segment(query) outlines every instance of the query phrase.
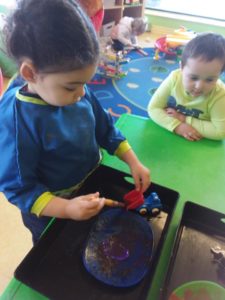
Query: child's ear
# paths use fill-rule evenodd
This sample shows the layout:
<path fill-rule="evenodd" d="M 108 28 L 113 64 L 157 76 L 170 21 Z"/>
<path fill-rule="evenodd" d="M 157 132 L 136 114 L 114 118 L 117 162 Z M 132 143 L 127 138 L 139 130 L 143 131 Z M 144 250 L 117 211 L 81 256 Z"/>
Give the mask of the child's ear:
<path fill-rule="evenodd" d="M 35 68 L 32 62 L 28 60 L 24 60 L 26 61 L 23 61 L 20 67 L 20 73 L 22 77 L 23 77 L 25 81 L 34 83 L 36 79 L 36 75 L 37 73 Z"/>

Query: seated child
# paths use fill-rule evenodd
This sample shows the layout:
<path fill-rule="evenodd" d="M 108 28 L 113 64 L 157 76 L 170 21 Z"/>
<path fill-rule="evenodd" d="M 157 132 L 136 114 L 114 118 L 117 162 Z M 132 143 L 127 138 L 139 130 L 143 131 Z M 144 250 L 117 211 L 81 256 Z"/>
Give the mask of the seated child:
<path fill-rule="evenodd" d="M 211 33 L 204 33 L 198 35 L 189 42 L 183 51 L 181 59 L 181 68 L 174 71 L 164 80 L 153 96 L 148 106 L 148 112 L 151 119 L 161 126 L 181 136 L 190 141 L 198 141 L 204 137 L 209 139 L 220 140 L 225 138 L 225 84 L 218 78 L 225 69 L 225 39 L 222 35 Z"/>
<path fill-rule="evenodd" d="M 97 32 L 99 32 L 102 25 L 103 20 L 104 16 L 103 1 L 104 0 L 78 0 L 79 3 L 86 13 L 90 18 L 93 24 L 96 31 Z"/>
<path fill-rule="evenodd" d="M 147 28 L 147 24 L 145 20 L 142 18 L 123 17 L 118 24 L 113 27 L 111 33 L 111 38 L 113 43 L 112 46 L 115 51 L 123 51 L 125 46 L 130 47 L 137 47 L 138 45 L 137 37 L 145 32 Z"/>

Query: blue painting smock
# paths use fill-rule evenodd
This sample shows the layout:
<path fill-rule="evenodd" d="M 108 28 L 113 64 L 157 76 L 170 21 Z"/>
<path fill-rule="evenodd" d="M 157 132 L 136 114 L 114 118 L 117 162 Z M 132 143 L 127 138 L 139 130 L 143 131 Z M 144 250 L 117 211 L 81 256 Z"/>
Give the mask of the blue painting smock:
<path fill-rule="evenodd" d="M 110 154 L 114 154 L 119 148 L 122 154 L 130 147 L 119 130 L 114 127 L 112 118 L 109 113 L 104 110 L 89 89 L 85 86 L 85 95 L 79 102 L 69 105 L 60 107 L 47 104 L 39 96 L 26 92 L 25 82 L 18 76 L 10 85 L 0 102 L 0 148 L 1 156 L 0 179 L 0 189 L 11 203 L 15 204 L 24 212 L 32 212 L 39 215 L 41 211 L 54 196 L 64 194 L 71 191 L 86 178 L 88 174 L 94 170 L 101 160 L 100 148 L 106 149 Z M 121 150 L 121 144 L 125 151 Z"/>

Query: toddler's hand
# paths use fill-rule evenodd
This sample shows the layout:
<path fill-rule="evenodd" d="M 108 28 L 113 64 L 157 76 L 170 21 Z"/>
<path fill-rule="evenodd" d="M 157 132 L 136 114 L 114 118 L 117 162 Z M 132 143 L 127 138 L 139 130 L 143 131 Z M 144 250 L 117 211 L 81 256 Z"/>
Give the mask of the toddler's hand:
<path fill-rule="evenodd" d="M 178 112 L 173 108 L 172 108 L 168 107 L 170 108 L 165 108 L 165 110 L 167 114 L 167 115 L 179 120 L 179 121 L 184 122 L 185 122 L 186 116 L 179 112 Z"/>
<path fill-rule="evenodd" d="M 133 176 L 134 181 L 136 189 L 141 192 L 145 192 L 149 186 L 150 184 L 150 171 L 143 165 L 139 162 L 131 166 L 130 167 L 132 176 Z"/>
<path fill-rule="evenodd" d="M 174 132 L 179 135 L 184 137 L 186 139 L 190 141 L 197 141 L 201 139 L 202 139 L 202 137 L 200 133 L 194 128 L 190 125 L 185 123 L 181 123 L 175 128 Z"/>
<path fill-rule="evenodd" d="M 102 208 L 103 208 L 104 204 L 104 198 L 99 198 L 99 194 L 97 191 L 96 193 L 85 195 L 81 195 L 83 196 L 76 197 L 68 201 L 68 203 L 65 208 L 66 215 L 68 215 L 68 218 L 76 220 L 85 220 L 89 219 L 99 213 Z"/>
<path fill-rule="evenodd" d="M 133 44 L 131 43 L 127 43 L 125 46 L 129 48 L 129 47 L 133 47 Z"/>

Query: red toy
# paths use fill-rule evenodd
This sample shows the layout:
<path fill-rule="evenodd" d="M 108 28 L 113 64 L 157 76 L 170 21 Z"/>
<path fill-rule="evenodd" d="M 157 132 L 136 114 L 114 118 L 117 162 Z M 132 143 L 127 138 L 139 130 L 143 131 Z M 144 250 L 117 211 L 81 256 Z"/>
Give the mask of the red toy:
<path fill-rule="evenodd" d="M 169 55 L 173 55 L 172 56 L 176 55 L 176 51 L 175 53 L 174 49 L 168 47 L 167 38 L 166 36 L 160 38 L 155 41 L 155 45 L 156 49 L 160 50 L 159 51 Z"/>
<path fill-rule="evenodd" d="M 127 211 L 129 209 L 134 209 L 144 204 L 144 197 L 142 193 L 136 190 L 131 190 L 131 191 L 124 195 L 123 199 L 125 203 Z"/>
<path fill-rule="evenodd" d="M 154 59 L 157 60 L 159 59 L 159 52 L 161 52 L 168 56 L 176 56 L 179 54 L 178 53 L 182 52 L 183 47 L 193 38 L 196 36 L 196 33 L 191 30 L 187 30 L 185 27 L 181 26 L 179 29 L 174 31 L 174 34 L 168 34 L 156 40 L 155 45 L 156 51 L 155 49 L 155 54 Z"/>

